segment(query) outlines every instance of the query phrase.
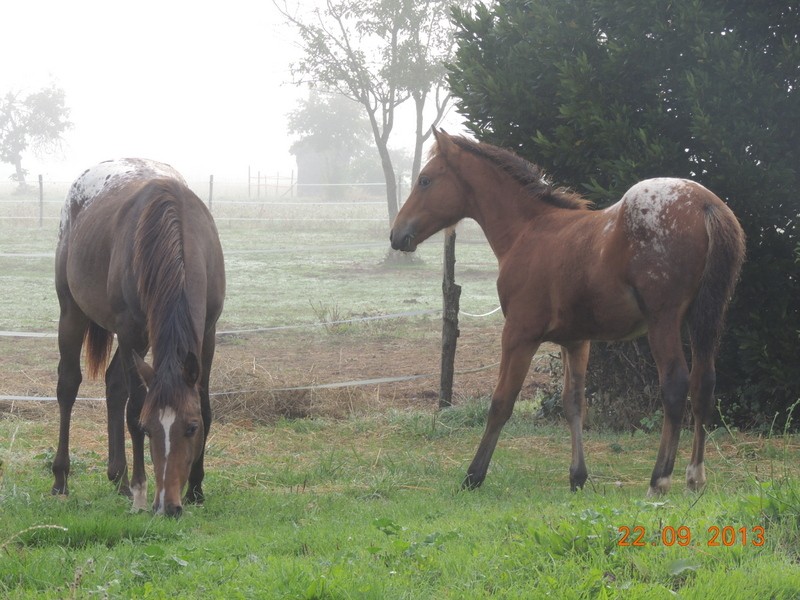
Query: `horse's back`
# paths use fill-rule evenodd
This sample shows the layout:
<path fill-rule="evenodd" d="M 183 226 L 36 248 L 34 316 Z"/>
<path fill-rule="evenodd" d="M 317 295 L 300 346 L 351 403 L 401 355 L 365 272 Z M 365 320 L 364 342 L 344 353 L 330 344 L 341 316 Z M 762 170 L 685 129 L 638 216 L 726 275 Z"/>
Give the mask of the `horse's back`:
<path fill-rule="evenodd" d="M 182 176 L 170 165 L 146 159 L 119 159 L 100 163 L 84 171 L 71 185 L 62 212 L 62 219 L 56 258 L 56 286 L 60 296 L 73 299 L 91 319 L 107 329 L 115 331 L 122 313 L 140 315 L 138 284 L 133 272 L 135 232 L 147 215 L 146 207 L 165 198 L 179 207 L 180 223 L 185 232 L 180 236 L 184 259 L 194 272 L 204 271 L 209 264 L 215 273 L 201 276 L 202 283 L 216 286 L 207 292 L 215 298 L 224 294 L 224 269 L 217 233 L 211 215 L 201 201 L 187 186 Z"/>
<path fill-rule="evenodd" d="M 167 164 L 148 159 L 136 158 L 125 158 L 104 161 L 85 170 L 70 186 L 61 215 L 60 237 L 65 235 L 80 212 L 93 204 L 96 200 L 106 198 L 116 198 L 123 199 L 127 195 L 119 193 L 126 187 L 139 186 L 155 178 L 171 179 L 185 185 L 185 181 L 178 171 Z"/>

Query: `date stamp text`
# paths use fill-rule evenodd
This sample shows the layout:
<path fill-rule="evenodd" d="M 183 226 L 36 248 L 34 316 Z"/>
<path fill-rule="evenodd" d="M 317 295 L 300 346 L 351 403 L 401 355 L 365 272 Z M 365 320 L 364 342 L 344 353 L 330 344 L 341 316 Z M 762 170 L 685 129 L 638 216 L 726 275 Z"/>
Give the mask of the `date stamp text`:
<path fill-rule="evenodd" d="M 701 545 L 709 547 L 753 546 L 760 547 L 766 545 L 765 530 L 763 526 L 743 527 L 735 527 L 731 525 L 721 526 L 711 526 L 701 532 L 693 532 L 689 526 L 664 526 L 661 530 L 659 535 L 648 536 L 647 529 L 643 526 L 637 525 L 632 527 L 622 526 L 618 527 L 619 537 L 617 546 L 626 547 L 642 547 L 659 545 L 668 547 L 677 545 L 683 547 L 691 545 Z"/>

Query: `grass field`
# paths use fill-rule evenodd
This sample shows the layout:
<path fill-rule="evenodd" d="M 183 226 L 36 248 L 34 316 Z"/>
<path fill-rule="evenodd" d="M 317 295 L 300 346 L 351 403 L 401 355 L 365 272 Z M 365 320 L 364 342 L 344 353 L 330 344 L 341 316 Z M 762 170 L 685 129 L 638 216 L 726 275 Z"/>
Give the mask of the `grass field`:
<path fill-rule="evenodd" d="M 189 507 L 178 521 L 129 512 L 129 501 L 116 495 L 105 478 L 102 410 L 83 409 L 73 427 L 76 441 L 71 496 L 67 499 L 48 495 L 53 421 L 13 416 L 0 420 L 4 471 L 0 483 L 0 595 L 10 598 L 173 597 L 251 598 L 675 598 L 796 598 L 800 590 L 797 465 L 800 452 L 796 439 L 780 436 L 768 439 L 717 430 L 709 446 L 709 483 L 704 494 L 685 494 L 680 483 L 663 499 L 643 498 L 657 438 L 654 434 L 616 435 L 589 433 L 587 443 L 591 480 L 584 492 L 569 493 L 566 475 L 569 453 L 565 430 L 535 423 L 530 412 L 520 411 L 507 427 L 485 485 L 475 492 L 458 492 L 458 484 L 480 434 L 485 404 L 467 403 L 439 415 L 421 411 L 395 411 L 347 419 L 281 420 L 270 426 L 216 425 L 208 442 L 207 503 L 202 507 Z M 680 456 L 687 457 L 689 441 L 685 435 Z M 632 533 L 621 546 L 621 528 Z"/>
<path fill-rule="evenodd" d="M 187 508 L 179 521 L 130 512 L 129 501 L 115 494 L 105 475 L 105 412 L 101 402 L 78 401 L 73 425 L 71 495 L 67 498 L 49 496 L 57 422 L 53 402 L 0 402 L 0 597 L 17 598 L 613 598 L 797 598 L 800 594 L 800 438 L 780 431 L 761 437 L 723 428 L 711 433 L 707 455 L 708 485 L 702 494 L 685 493 L 681 474 L 688 457 L 692 434 L 684 432 L 672 491 L 662 498 L 644 498 L 659 438 L 655 433 L 586 433 L 590 480 L 584 491 L 568 492 L 569 437 L 564 425 L 543 422 L 538 415 L 539 386 L 548 373 L 533 372 L 495 454 L 485 485 L 472 493 L 457 489 L 479 440 L 496 368 L 501 318 L 462 319 L 457 369 L 476 371 L 457 376 L 457 407 L 440 412 L 435 409 L 436 378 L 386 384 L 286 392 L 278 389 L 386 376 L 437 373 L 439 323 L 436 314 L 341 324 L 343 319 L 441 308 L 440 242 L 434 240 L 421 247 L 422 263 L 385 265 L 387 231 L 381 206 L 220 206 L 215 209 L 225 252 L 229 286 L 221 331 L 286 326 L 293 328 L 221 337 L 211 391 L 232 392 L 216 397 L 217 416 L 207 446 L 206 505 Z M 0 220 L 0 331 L 54 332 L 58 310 L 51 284 L 56 222 Z M 57 355 L 53 338 L 0 337 L 0 395 L 53 396 Z M 480 314 L 497 306 L 494 259 L 473 226 L 459 232 L 457 277 L 463 288 L 462 309 Z M 82 396 L 102 396 L 102 387 L 90 382 L 81 389 Z M 246 213 L 267 221 L 239 221 Z"/>

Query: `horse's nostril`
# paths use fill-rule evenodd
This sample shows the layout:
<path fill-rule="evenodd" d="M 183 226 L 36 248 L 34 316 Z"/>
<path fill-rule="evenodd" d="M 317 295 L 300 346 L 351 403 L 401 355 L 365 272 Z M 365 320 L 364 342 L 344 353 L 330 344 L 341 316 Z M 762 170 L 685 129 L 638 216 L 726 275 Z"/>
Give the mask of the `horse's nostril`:
<path fill-rule="evenodd" d="M 168 504 L 166 508 L 166 512 L 168 516 L 179 518 L 182 514 L 182 505 L 176 505 Z"/>

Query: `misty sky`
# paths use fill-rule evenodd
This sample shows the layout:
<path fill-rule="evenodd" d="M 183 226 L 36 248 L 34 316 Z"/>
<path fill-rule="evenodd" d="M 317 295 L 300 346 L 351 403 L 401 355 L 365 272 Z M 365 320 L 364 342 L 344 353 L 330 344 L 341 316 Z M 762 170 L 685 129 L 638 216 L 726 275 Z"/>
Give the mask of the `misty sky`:
<path fill-rule="evenodd" d="M 214 175 L 220 179 L 246 177 L 247 168 L 289 175 L 296 165 L 288 150 L 291 140 L 287 138 L 285 116 L 306 93 L 291 84 L 287 64 L 299 55 L 289 30 L 270 0 L 227 0 L 223 2 L 201 2 L 140 0 L 133 2 L 38 0 L 11 0 L 4 3 L 0 39 L 0 93 L 12 90 L 34 91 L 52 82 L 65 90 L 74 128 L 68 132 L 62 153 L 37 158 L 28 152 L 22 164 L 32 174 L 70 181 L 85 168 L 105 159 L 127 156 L 147 157 L 170 163 L 191 180 Z M 5 178 L 13 172 L 13 166 L 0 163 L 0 176 Z"/>

